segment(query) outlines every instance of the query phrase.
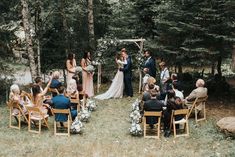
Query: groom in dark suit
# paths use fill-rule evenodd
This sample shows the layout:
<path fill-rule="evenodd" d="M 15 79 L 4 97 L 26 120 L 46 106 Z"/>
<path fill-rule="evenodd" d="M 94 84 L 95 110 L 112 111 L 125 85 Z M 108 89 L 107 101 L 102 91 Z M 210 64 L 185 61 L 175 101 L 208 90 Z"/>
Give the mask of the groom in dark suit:
<path fill-rule="evenodd" d="M 124 75 L 124 93 L 129 97 L 133 97 L 132 79 L 132 63 L 130 55 L 129 57 L 128 55 L 125 48 L 124 47 L 121 51 L 122 55 L 127 62 L 128 63 L 124 65 L 124 68 L 120 68 L 120 71 L 123 71 Z"/>

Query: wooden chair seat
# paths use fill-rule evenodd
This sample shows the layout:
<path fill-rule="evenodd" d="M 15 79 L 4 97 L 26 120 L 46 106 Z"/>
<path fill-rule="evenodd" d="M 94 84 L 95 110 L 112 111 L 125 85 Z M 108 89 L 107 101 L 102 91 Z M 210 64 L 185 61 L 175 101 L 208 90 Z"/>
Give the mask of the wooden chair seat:
<path fill-rule="evenodd" d="M 180 119 L 182 120 L 175 121 L 175 124 L 179 124 L 186 123 L 188 121 L 184 118 Z"/>

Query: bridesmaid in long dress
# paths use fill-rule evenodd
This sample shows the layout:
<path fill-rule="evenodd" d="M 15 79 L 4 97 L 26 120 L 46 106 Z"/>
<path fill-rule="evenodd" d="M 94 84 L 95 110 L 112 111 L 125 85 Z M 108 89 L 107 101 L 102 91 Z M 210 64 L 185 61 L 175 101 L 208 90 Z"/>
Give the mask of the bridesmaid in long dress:
<path fill-rule="evenodd" d="M 71 53 L 69 53 L 66 61 L 67 75 L 67 82 L 68 84 L 69 80 L 71 80 L 73 75 L 75 74 L 76 62 L 75 58 L 75 54 Z"/>
<path fill-rule="evenodd" d="M 86 95 L 87 93 L 88 97 L 90 97 L 94 96 L 93 78 L 93 74 L 95 73 L 87 71 L 87 66 L 91 65 L 91 57 L 90 52 L 85 52 L 81 61 L 81 66 L 83 70 L 82 71 L 82 79 L 83 89 Z"/>

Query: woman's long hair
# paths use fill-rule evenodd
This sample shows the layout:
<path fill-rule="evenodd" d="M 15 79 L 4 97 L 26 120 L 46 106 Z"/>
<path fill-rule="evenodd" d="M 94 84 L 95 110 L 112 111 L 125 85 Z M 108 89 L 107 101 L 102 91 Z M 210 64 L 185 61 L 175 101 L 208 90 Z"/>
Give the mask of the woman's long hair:
<path fill-rule="evenodd" d="M 70 60 L 70 64 L 73 65 L 74 53 L 69 53 L 67 59 L 68 60 Z"/>
<path fill-rule="evenodd" d="M 92 58 L 91 60 L 91 54 L 88 50 L 87 52 L 84 52 L 83 57 L 84 59 L 89 59 L 91 62 Z M 90 57 L 88 58 L 88 53 L 90 53 Z"/>

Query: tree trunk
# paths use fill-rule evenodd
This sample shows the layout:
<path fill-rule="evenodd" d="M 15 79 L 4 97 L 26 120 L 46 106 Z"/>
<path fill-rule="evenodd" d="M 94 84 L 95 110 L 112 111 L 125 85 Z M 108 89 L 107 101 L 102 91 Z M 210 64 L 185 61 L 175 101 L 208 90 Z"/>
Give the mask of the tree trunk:
<path fill-rule="evenodd" d="M 40 76 L 41 76 L 41 61 L 40 56 L 41 52 L 40 54 L 41 51 L 40 46 L 40 41 L 41 40 L 37 39 L 37 73 L 38 71 L 37 75 Z"/>
<path fill-rule="evenodd" d="M 219 56 L 217 62 L 218 62 L 217 66 L 217 70 L 219 78 L 221 79 L 222 75 L 221 66 L 222 62 L 222 58 L 223 57 Z"/>
<path fill-rule="evenodd" d="M 28 6 L 27 0 L 21 0 L 22 8 L 22 17 L 23 25 L 25 33 L 25 38 L 26 42 L 27 50 L 29 61 L 30 70 L 32 78 L 33 80 L 37 75 L 37 70 L 35 62 L 35 56 L 33 48 L 32 37 L 30 33 L 29 15 Z"/>
<path fill-rule="evenodd" d="M 231 67 L 233 72 L 235 72 L 235 45 L 233 45 L 232 58 L 232 62 Z"/>
<path fill-rule="evenodd" d="M 215 65 L 214 61 L 212 61 L 211 69 L 211 73 L 214 77 L 215 71 Z"/>
<path fill-rule="evenodd" d="M 179 62 L 178 67 L 178 73 L 181 74 L 182 74 L 182 66 Z"/>
<path fill-rule="evenodd" d="M 95 38 L 94 29 L 94 25 L 93 10 L 93 0 L 88 0 L 88 23 L 89 39 L 89 48 L 90 46 L 91 50 L 95 50 Z"/>
<path fill-rule="evenodd" d="M 66 17 L 64 10 L 65 6 L 65 2 L 64 0 L 60 0 L 59 10 L 62 18 L 63 29 L 63 33 L 65 38 L 65 50 L 66 56 L 67 56 L 69 52 L 68 52 L 70 48 L 70 46 L 68 38 L 69 33 L 68 29 L 68 25 Z"/>
<path fill-rule="evenodd" d="M 39 76 L 41 76 L 41 63 L 40 56 L 41 52 L 40 45 L 40 39 L 42 32 L 41 34 L 40 21 L 41 5 L 39 0 L 36 1 L 35 12 L 35 27 L 36 37 L 36 41 L 35 41 L 37 45 L 37 56 L 36 54 L 37 58 L 36 56 L 37 61 L 34 62 L 36 62 L 37 74 Z"/>

